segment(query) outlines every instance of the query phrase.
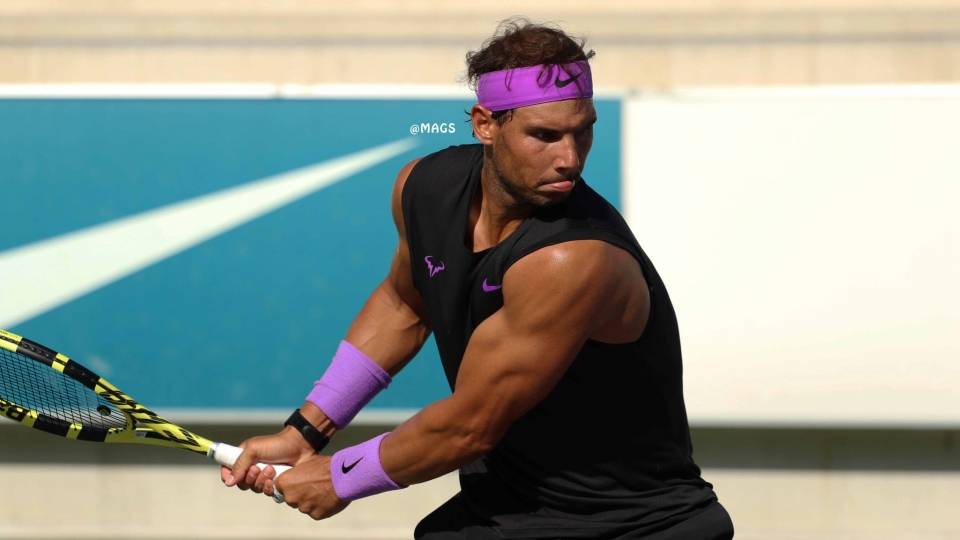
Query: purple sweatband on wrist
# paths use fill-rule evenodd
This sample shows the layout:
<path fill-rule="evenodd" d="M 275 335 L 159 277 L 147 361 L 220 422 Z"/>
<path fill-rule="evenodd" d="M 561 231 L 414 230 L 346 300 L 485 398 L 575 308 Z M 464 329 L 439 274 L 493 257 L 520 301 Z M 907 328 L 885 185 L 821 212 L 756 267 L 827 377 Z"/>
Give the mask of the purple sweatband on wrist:
<path fill-rule="evenodd" d="M 479 104 L 494 112 L 548 102 L 572 99 L 589 98 L 593 96 L 592 78 L 589 63 L 585 60 L 562 64 L 546 64 L 495 71 L 481 74 L 477 84 L 477 95 Z"/>
<path fill-rule="evenodd" d="M 341 500 L 348 501 L 384 492 L 404 488 L 391 479 L 384 470 L 380 458 L 380 448 L 382 441 L 389 433 L 384 433 L 372 439 L 354 446 L 342 449 L 333 455 L 330 462 L 331 472 L 331 479 L 334 491 Z"/>
<path fill-rule="evenodd" d="M 341 341 L 337 351 L 321 379 L 317 381 L 306 399 L 322 410 L 339 429 L 347 426 L 361 409 L 380 391 L 386 388 L 391 381 L 390 375 L 361 351 L 346 341 Z"/>

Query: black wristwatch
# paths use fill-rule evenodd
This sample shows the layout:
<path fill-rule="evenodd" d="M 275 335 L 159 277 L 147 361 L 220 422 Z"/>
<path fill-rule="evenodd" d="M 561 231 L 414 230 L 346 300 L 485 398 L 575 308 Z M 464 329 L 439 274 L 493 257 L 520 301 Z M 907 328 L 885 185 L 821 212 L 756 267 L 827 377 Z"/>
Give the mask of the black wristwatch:
<path fill-rule="evenodd" d="M 285 426 L 293 426 L 314 449 L 318 453 L 322 451 L 324 447 L 328 444 L 329 438 L 322 433 L 302 416 L 299 409 L 295 409 L 288 419 L 284 423 Z"/>

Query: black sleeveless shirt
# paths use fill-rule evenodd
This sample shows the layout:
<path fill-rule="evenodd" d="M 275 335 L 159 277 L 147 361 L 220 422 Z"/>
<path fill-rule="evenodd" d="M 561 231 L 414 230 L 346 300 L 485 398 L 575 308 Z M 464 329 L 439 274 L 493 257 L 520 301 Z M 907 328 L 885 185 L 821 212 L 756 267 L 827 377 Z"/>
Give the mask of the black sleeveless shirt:
<path fill-rule="evenodd" d="M 540 209 L 500 243 L 476 254 L 465 242 L 471 202 L 480 186 L 482 144 L 453 146 L 422 158 L 412 169 L 402 193 L 402 206 L 411 259 L 413 280 L 424 302 L 427 321 L 435 336 L 448 382 L 453 389 L 466 346 L 475 328 L 504 305 L 500 288 L 505 273 L 514 262 L 538 249 L 561 242 L 582 239 L 598 239 L 625 249 L 639 262 L 650 291 L 650 315 L 642 336 L 635 342 L 615 345 L 588 340 L 552 393 L 514 424 L 491 453 L 460 471 L 462 501 L 477 518 L 493 526 L 506 538 L 596 538 L 659 530 L 685 519 L 716 500 L 711 484 L 704 481 L 694 460 L 683 396 L 681 354 L 676 316 L 662 281 L 617 210 L 582 181 L 578 182 L 566 202 Z"/>

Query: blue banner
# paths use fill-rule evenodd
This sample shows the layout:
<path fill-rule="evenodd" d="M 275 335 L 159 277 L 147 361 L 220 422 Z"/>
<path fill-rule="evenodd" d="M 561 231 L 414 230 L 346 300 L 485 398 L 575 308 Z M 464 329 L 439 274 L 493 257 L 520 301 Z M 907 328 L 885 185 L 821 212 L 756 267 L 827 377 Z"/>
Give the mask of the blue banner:
<path fill-rule="evenodd" d="M 0 297 L 0 326 L 62 351 L 99 373 L 149 407 L 205 409 L 285 409 L 297 406 L 326 366 L 353 317 L 386 273 L 397 240 L 388 205 L 397 171 L 411 159 L 451 145 L 473 142 L 466 112 L 473 102 L 460 99 L 0 99 L 0 185 L 6 205 L 0 216 Z M 620 205 L 620 101 L 598 98 L 595 142 L 584 177 L 613 203 Z M 432 340 L 371 407 L 381 410 L 418 408 L 449 393 Z"/>

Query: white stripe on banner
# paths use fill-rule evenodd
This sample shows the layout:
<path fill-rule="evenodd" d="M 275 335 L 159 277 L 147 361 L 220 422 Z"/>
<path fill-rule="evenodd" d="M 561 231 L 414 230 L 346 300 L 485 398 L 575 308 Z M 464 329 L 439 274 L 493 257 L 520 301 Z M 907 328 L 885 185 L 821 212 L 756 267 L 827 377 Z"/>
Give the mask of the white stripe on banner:
<path fill-rule="evenodd" d="M 0 253 L 0 281 L 4 289 L 0 299 L 0 327 L 12 327 L 248 222 L 409 150 L 416 146 L 416 140 L 411 138 L 383 145 L 289 172 L 40 241 Z"/>

